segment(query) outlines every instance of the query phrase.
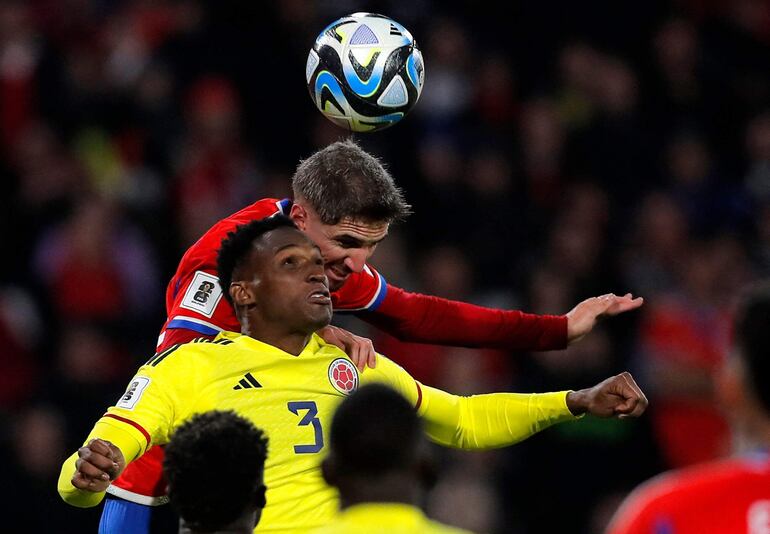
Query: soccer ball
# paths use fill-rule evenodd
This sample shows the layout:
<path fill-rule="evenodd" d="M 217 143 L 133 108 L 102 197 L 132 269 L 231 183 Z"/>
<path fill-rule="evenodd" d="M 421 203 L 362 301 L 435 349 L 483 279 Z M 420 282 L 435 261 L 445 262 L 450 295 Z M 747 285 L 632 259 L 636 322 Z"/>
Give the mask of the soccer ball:
<path fill-rule="evenodd" d="M 321 32 L 309 53 L 306 66 L 306 82 L 312 99 L 318 108 L 329 120 L 346 129 L 358 132 L 369 132 L 386 128 L 398 122 L 417 103 L 424 81 L 424 66 L 421 52 L 411 34 L 400 24 L 387 17 L 371 13 L 355 13 L 337 20 Z"/>

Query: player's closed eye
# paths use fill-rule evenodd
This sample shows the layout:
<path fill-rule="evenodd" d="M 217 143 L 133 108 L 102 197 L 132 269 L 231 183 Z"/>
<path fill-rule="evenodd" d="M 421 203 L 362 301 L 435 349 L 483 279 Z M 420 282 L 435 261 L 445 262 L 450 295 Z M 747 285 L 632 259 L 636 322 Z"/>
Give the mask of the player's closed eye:
<path fill-rule="evenodd" d="M 341 238 L 336 240 L 337 244 L 341 247 L 346 249 L 353 248 L 362 248 L 363 244 L 358 240 L 347 238 Z"/>

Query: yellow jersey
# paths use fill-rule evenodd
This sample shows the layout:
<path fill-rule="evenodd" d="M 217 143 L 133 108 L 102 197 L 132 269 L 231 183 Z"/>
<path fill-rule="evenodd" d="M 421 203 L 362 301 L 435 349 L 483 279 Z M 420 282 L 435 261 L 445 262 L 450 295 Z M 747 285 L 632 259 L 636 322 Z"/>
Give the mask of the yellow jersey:
<path fill-rule="evenodd" d="M 342 398 L 362 384 L 380 382 L 393 387 L 415 406 L 424 421 L 428 437 L 438 443 L 459 448 L 480 449 L 503 446 L 517 442 L 554 423 L 575 418 L 566 406 L 566 392 L 539 394 L 502 393 L 467 397 L 456 396 L 419 384 L 403 368 L 379 354 L 376 368 L 367 370 L 361 375 L 343 351 L 314 334 L 300 355 L 295 356 L 245 335 L 224 331 L 213 340 L 203 339 L 173 347 L 155 356 L 139 369 L 123 396 L 96 424 L 86 441 L 99 436 L 119 447 L 128 463 L 143 454 L 151 444 L 166 444 L 178 426 L 195 414 L 215 409 L 235 411 L 265 431 L 270 440 L 265 472 L 267 504 L 256 532 L 302 532 L 329 523 L 338 509 L 338 494 L 322 480 L 320 463 L 327 449 L 327 434 L 335 408 Z M 59 493 L 65 501 L 76 506 L 95 506 L 105 494 L 78 490 L 71 483 L 77 457 L 75 452 L 63 465 L 59 481 Z"/>
<path fill-rule="evenodd" d="M 362 533 L 371 534 L 471 534 L 468 531 L 448 526 L 428 519 L 420 509 L 414 506 L 398 503 L 362 503 L 347 508 L 338 513 L 332 522 L 322 528 L 312 531 L 312 534 L 358 534 Z"/>

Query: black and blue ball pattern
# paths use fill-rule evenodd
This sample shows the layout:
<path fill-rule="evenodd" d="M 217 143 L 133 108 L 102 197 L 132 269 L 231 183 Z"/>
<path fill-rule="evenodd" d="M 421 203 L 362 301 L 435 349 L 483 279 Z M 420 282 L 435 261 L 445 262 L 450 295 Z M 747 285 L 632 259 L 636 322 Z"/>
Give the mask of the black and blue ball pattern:
<path fill-rule="evenodd" d="M 318 108 L 329 120 L 346 129 L 358 132 L 369 132 L 387 128 L 402 119 L 413 107 L 419 98 L 424 82 L 424 67 L 422 55 L 412 35 L 400 24 L 385 16 L 371 13 L 356 13 L 337 20 L 325 28 L 319 35 L 310 51 L 306 66 L 306 82 L 312 99 Z"/>

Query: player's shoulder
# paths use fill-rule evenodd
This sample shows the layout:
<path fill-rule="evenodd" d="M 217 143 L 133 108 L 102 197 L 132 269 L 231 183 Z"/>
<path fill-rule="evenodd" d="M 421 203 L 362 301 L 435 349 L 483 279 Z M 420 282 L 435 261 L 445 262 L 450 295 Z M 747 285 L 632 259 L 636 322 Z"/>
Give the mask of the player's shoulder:
<path fill-rule="evenodd" d="M 716 492 L 721 493 L 733 486 L 741 486 L 747 477 L 762 471 L 766 476 L 770 476 L 770 468 L 766 460 L 757 462 L 746 457 L 724 459 L 662 473 L 642 484 L 633 491 L 627 500 L 628 506 L 639 509 L 680 508 L 686 504 L 696 506 L 701 499 L 707 499 Z"/>
<path fill-rule="evenodd" d="M 232 350 L 231 346 L 240 334 L 229 332 L 222 332 L 213 338 L 207 337 L 195 338 L 185 343 L 174 344 L 154 354 L 145 364 L 145 366 L 152 367 L 158 367 L 165 362 L 164 368 L 175 364 L 189 365 L 193 362 L 197 362 L 204 361 L 212 357 L 216 357 L 223 352 L 228 352 Z"/>
<path fill-rule="evenodd" d="M 388 287 L 386 279 L 370 265 L 366 264 L 362 271 L 351 274 L 340 289 L 332 293 L 332 298 L 335 311 L 352 312 L 377 309 L 385 298 L 387 294 Z"/>
<path fill-rule="evenodd" d="M 264 198 L 246 206 L 238 211 L 220 220 L 209 229 L 202 239 L 205 241 L 213 236 L 217 236 L 230 231 L 239 225 L 244 224 L 280 213 L 287 215 L 290 211 L 292 202 L 288 199 L 283 200 L 272 198 Z"/>
<path fill-rule="evenodd" d="M 239 224 L 253 220 L 256 220 L 274 215 L 279 213 L 288 216 L 293 202 L 289 199 L 264 198 L 256 201 L 228 217 L 227 219 L 233 220 Z"/>

